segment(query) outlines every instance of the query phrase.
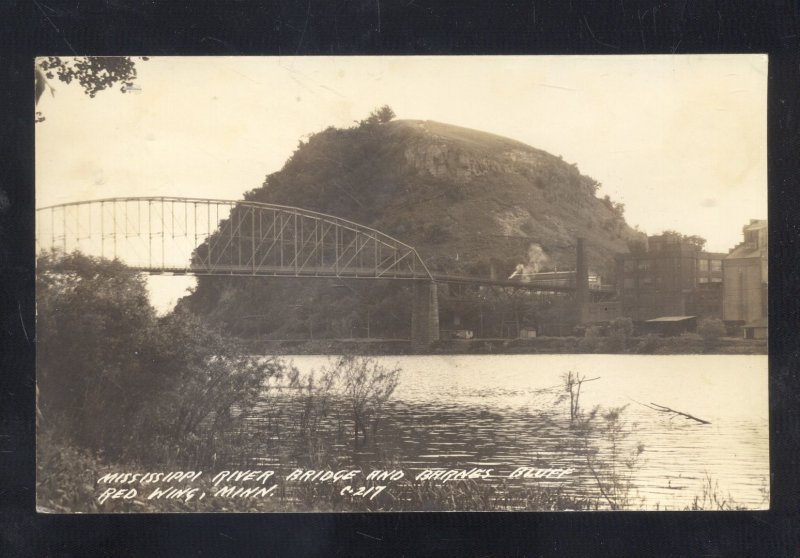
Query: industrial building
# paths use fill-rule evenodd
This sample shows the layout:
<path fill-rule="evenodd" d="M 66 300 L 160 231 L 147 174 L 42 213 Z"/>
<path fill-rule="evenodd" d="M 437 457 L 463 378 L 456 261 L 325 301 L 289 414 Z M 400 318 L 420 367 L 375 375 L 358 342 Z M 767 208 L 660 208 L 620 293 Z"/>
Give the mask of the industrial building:
<path fill-rule="evenodd" d="M 646 247 L 638 252 L 617 256 L 617 290 L 623 316 L 631 317 L 634 321 L 641 322 L 667 316 L 721 317 L 722 311 L 722 287 L 723 279 L 722 262 L 725 254 L 702 251 L 697 243 L 680 235 L 667 233 L 648 237 Z"/>
<path fill-rule="evenodd" d="M 731 250 L 722 261 L 723 273 L 723 320 L 732 324 L 742 326 L 745 337 L 767 338 L 768 292 L 768 229 L 766 220 L 752 219 L 743 229 L 743 241 Z"/>

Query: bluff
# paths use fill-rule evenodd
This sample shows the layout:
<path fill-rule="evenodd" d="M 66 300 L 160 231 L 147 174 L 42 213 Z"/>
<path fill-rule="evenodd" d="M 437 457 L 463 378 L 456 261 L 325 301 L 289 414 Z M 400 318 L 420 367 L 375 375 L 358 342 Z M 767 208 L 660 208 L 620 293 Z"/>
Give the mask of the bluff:
<path fill-rule="evenodd" d="M 397 120 L 384 123 L 364 122 L 350 129 L 329 128 L 303 141 L 281 170 L 267 176 L 262 186 L 245 194 L 247 200 L 295 206 L 343 217 L 379 230 L 415 247 L 432 271 L 506 278 L 521 265 L 530 271 L 574 268 L 575 238 L 585 236 L 589 268 L 611 280 L 613 255 L 627 251 L 628 241 L 639 235 L 625 223 L 621 205 L 595 195 L 600 184 L 560 158 L 520 142 L 484 132 L 431 121 Z M 368 328 L 371 335 L 403 336 L 408 326 L 403 287 L 396 284 L 340 285 L 318 281 L 248 279 L 238 282 L 202 277 L 195 292 L 182 302 L 193 310 L 242 332 L 278 336 L 293 332 L 310 336 L 363 334 Z M 249 324 L 241 324 L 243 315 L 256 316 Z M 368 306 L 374 313 L 363 316 Z"/>

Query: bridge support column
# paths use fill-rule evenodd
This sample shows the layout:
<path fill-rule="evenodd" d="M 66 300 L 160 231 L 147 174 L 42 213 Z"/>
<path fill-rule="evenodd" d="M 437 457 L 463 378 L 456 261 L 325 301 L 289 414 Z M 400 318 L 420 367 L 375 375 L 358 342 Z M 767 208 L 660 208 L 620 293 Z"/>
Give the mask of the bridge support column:
<path fill-rule="evenodd" d="M 411 341 L 412 351 L 418 353 L 427 351 L 433 342 L 439 340 L 439 320 L 437 286 L 435 282 L 424 283 L 414 281 L 412 289 L 412 310 Z"/>
<path fill-rule="evenodd" d="M 588 291 L 588 268 L 585 253 L 585 243 L 584 238 L 577 238 L 576 253 L 575 292 L 575 296 L 574 300 L 575 306 L 575 320 L 577 324 L 585 324 L 588 320 L 588 300 L 589 296 Z"/>

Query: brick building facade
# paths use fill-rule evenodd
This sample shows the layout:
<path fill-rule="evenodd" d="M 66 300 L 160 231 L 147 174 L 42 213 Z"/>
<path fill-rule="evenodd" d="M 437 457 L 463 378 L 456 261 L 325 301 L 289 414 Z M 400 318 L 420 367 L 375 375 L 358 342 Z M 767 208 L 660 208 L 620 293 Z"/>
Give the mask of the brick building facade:
<path fill-rule="evenodd" d="M 665 316 L 677 316 L 720 317 L 722 313 L 723 254 L 700 251 L 698 245 L 677 235 L 666 234 L 648 237 L 647 247 L 640 252 L 617 256 L 617 287 L 622 315 L 630 317 L 635 321 L 643 321 Z"/>

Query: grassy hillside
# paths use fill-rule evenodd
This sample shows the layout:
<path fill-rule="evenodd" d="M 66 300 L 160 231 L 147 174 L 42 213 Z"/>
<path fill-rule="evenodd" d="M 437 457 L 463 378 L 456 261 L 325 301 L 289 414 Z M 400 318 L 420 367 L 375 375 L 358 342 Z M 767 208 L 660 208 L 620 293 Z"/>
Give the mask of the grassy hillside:
<path fill-rule="evenodd" d="M 544 270 L 574 268 L 575 238 L 585 236 L 590 267 L 610 278 L 614 254 L 627 251 L 627 241 L 638 234 L 625 224 L 621 208 L 609 200 L 596 198 L 597 182 L 558 157 L 513 140 L 480 131 L 429 121 L 398 120 L 381 124 L 365 122 L 351 129 L 329 128 L 302 142 L 282 170 L 267 176 L 263 186 L 244 195 L 249 200 L 295 206 L 337 215 L 375 228 L 415 247 L 432 270 L 486 276 L 508 277 L 519 263 Z M 365 305 L 351 303 L 337 311 L 337 301 L 360 296 L 369 301 L 395 298 L 391 311 L 376 301 L 373 316 L 381 315 L 378 332 L 388 335 L 399 327 L 407 327 L 407 311 L 398 285 L 358 285 L 358 294 L 334 290 L 333 300 L 325 300 L 332 288 L 318 282 L 259 280 L 233 284 L 203 277 L 195 294 L 187 302 L 193 309 L 230 325 L 237 315 L 261 312 L 271 315 L 260 324 L 261 332 L 281 333 L 293 329 L 313 334 L 315 316 L 319 327 L 330 331 L 331 323 L 342 322 L 344 335 L 355 320 L 363 330 L 365 317 L 351 308 Z"/>

